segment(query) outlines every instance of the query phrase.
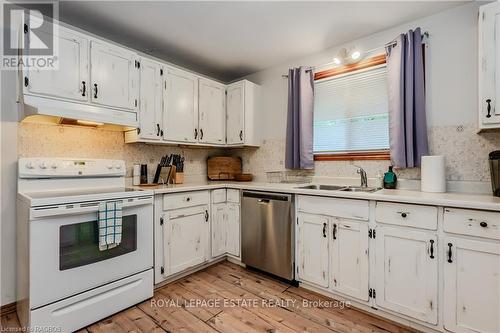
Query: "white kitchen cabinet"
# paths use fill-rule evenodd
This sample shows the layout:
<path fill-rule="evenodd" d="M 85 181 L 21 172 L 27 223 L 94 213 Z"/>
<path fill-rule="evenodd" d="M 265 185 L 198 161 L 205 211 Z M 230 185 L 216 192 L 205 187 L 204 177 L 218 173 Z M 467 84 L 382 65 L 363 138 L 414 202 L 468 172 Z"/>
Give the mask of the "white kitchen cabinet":
<path fill-rule="evenodd" d="M 444 246 L 445 251 L 444 270 L 444 325 L 447 330 L 459 333 L 496 333 L 500 331 L 500 244 L 457 238 L 446 238 Z"/>
<path fill-rule="evenodd" d="M 246 80 L 244 80 L 227 85 L 226 108 L 227 119 L 226 123 L 227 144 L 230 145 L 260 146 L 260 134 L 259 121 L 261 121 L 259 114 L 260 105 L 259 101 L 260 95 L 260 89 L 258 85 Z"/>
<path fill-rule="evenodd" d="M 225 247 L 227 253 L 236 257 L 240 257 L 240 205 L 235 203 L 228 202 L 226 205 L 226 234 L 225 241 L 226 239 Z"/>
<path fill-rule="evenodd" d="M 209 223 L 208 209 L 204 206 L 186 208 L 170 211 L 164 214 L 164 254 L 166 261 L 165 274 L 170 275 L 178 273 L 184 270 L 202 263 L 208 259 L 208 255 L 207 251 L 208 247 Z"/>
<path fill-rule="evenodd" d="M 91 94 L 91 100 L 93 103 L 107 106 L 132 110 L 136 110 L 138 101 L 139 81 L 139 64 L 137 55 L 133 52 L 115 45 L 100 41 L 92 40 L 90 46 L 91 50 L 90 54 L 91 64 L 90 79 L 91 77 L 91 86 L 89 90 Z"/>
<path fill-rule="evenodd" d="M 163 133 L 163 85 L 162 81 L 163 75 L 163 69 L 160 63 L 144 58 L 140 59 L 140 92 L 139 115 L 140 130 L 139 131 L 139 137 L 145 139 L 158 140 L 162 139 Z"/>
<path fill-rule="evenodd" d="M 369 263 L 368 248 L 369 244 L 368 229 L 368 223 L 340 218 L 332 218 L 330 226 L 331 233 L 330 258 L 330 288 L 334 291 L 368 302 L 368 295 Z"/>
<path fill-rule="evenodd" d="M 232 191 L 239 192 L 238 190 L 231 190 L 222 189 L 212 191 L 212 204 L 211 208 L 212 212 L 212 257 L 217 257 L 226 254 L 236 257 L 240 257 L 240 212 L 239 195 L 237 203 L 226 200 L 226 190 L 232 194 Z M 233 194 L 229 197 L 234 197 Z"/>
<path fill-rule="evenodd" d="M 211 229 L 212 227 L 212 246 L 211 244 L 212 252 L 212 257 L 217 257 L 222 255 L 226 253 L 226 246 L 225 242 L 226 234 L 226 202 L 222 203 L 212 204 L 211 212 L 212 214 Z"/>
<path fill-rule="evenodd" d="M 299 280 L 317 285 L 321 287 L 328 287 L 329 273 L 329 244 L 328 240 L 329 228 L 329 219 L 323 216 L 304 213 L 298 213 L 298 220 L 297 251 L 298 273 Z"/>
<path fill-rule="evenodd" d="M 416 231 L 406 228 L 384 227 L 376 227 L 376 281 L 375 298 L 377 306 L 432 324 L 437 324 L 438 273 L 437 238 L 432 232 L 424 232 Z"/>
<path fill-rule="evenodd" d="M 495 2 L 481 6 L 479 14 L 479 123 L 480 129 L 500 128 L 500 42 L 497 37 L 500 36 L 500 3 Z"/>
<path fill-rule="evenodd" d="M 169 68 L 166 72 L 165 101 L 166 104 L 164 122 L 164 140 L 182 143 L 197 143 L 199 138 L 198 125 L 198 78 L 194 75 L 182 70 L 174 69 Z"/>
<path fill-rule="evenodd" d="M 56 37 L 59 44 L 59 53 L 56 70 L 41 70 L 34 67 L 25 71 L 24 92 L 28 94 L 44 95 L 44 96 L 68 99 L 85 102 L 89 100 L 90 89 L 89 88 L 90 84 L 88 79 L 89 73 L 89 42 L 87 38 L 60 25 Z M 48 32 L 40 31 L 39 33 L 49 34 Z"/>
<path fill-rule="evenodd" d="M 225 145 L 226 125 L 226 109 L 225 105 L 226 99 L 225 91 L 226 91 L 225 85 L 209 80 L 199 78 L 199 142 L 202 143 L 221 145 Z"/>
<path fill-rule="evenodd" d="M 245 99 L 245 94 L 244 96 L 245 88 L 243 82 L 239 82 L 232 84 L 228 85 L 227 90 L 227 138 L 227 143 L 232 145 L 243 144 L 245 132 L 244 133 Z"/>

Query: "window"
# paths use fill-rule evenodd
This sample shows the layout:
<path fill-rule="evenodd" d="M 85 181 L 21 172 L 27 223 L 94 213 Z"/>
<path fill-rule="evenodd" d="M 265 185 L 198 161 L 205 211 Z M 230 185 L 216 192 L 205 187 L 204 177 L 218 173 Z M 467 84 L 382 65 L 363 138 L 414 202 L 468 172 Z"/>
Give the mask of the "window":
<path fill-rule="evenodd" d="M 387 72 L 385 64 L 385 57 L 381 58 L 374 64 L 369 60 L 352 65 L 348 68 L 331 70 L 329 76 L 323 72 L 315 74 L 314 129 L 314 152 L 317 160 L 328 159 L 388 159 L 389 140 L 388 111 Z"/>

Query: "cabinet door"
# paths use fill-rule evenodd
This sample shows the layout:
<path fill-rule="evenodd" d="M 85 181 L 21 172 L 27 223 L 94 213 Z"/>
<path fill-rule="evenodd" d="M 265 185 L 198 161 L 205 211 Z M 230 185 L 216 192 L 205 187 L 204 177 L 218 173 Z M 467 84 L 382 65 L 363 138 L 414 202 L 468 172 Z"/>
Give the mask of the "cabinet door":
<path fill-rule="evenodd" d="M 227 107 L 227 129 L 226 127 L 227 135 L 227 144 L 244 144 L 244 119 L 245 107 L 244 109 L 245 101 L 245 89 L 244 82 L 239 82 L 227 86 L 227 95 L 226 99 Z"/>
<path fill-rule="evenodd" d="M 212 204 L 212 218 L 211 222 L 212 246 L 212 257 L 217 257 L 224 254 L 226 251 L 225 245 L 226 231 L 226 221 L 226 203 L 219 203 L 217 204 Z"/>
<path fill-rule="evenodd" d="M 226 115 L 225 102 L 225 86 L 216 82 L 203 79 L 199 79 L 199 142 L 214 144 L 224 144 L 225 142 Z"/>
<path fill-rule="evenodd" d="M 165 99 L 166 105 L 164 127 L 164 139 L 170 141 L 196 143 L 199 137 L 198 128 L 198 84 L 197 77 L 187 72 L 179 70 L 169 69 L 166 76 Z"/>
<path fill-rule="evenodd" d="M 332 290 L 357 298 L 361 300 L 368 301 L 368 288 L 369 270 L 368 245 L 369 241 L 368 234 L 368 224 L 364 222 L 353 221 L 339 218 L 336 218 L 331 220 L 331 228 L 330 265 L 331 269 L 330 286 Z"/>
<path fill-rule="evenodd" d="M 437 239 L 434 233 L 414 231 L 406 229 L 399 229 L 388 227 L 381 227 L 376 229 L 376 304 L 381 307 L 390 310 L 433 324 L 437 323 L 437 292 L 438 280 Z"/>
<path fill-rule="evenodd" d="M 299 213 L 298 218 L 298 239 L 297 243 L 298 267 L 298 276 L 301 281 L 309 282 L 324 287 L 328 287 L 329 258 L 328 249 L 328 226 L 329 222 L 326 217 L 309 214 Z"/>
<path fill-rule="evenodd" d="M 444 281 L 444 324 L 446 329 L 458 333 L 493 333 L 500 332 L 500 244 L 468 240 L 457 238 L 449 238 L 445 240 Z"/>
<path fill-rule="evenodd" d="M 137 60 L 135 53 L 111 44 L 102 42 L 92 41 L 91 44 L 91 101 L 94 103 L 112 107 L 135 110 L 137 106 L 138 84 L 138 69 L 136 68 Z"/>
<path fill-rule="evenodd" d="M 490 4 L 482 6 L 480 10 L 479 35 L 480 70 L 479 71 L 479 97 L 480 117 L 479 122 L 487 126 L 500 125 L 500 42 L 497 37 L 500 35 L 500 5 L 497 1 Z"/>
<path fill-rule="evenodd" d="M 208 211 L 198 208 L 192 208 L 190 209 L 181 209 L 177 211 L 171 212 L 167 216 L 165 232 L 166 232 L 165 239 L 167 243 L 165 247 L 165 255 L 168 259 L 167 266 L 169 275 L 175 274 L 193 266 L 203 263 L 207 260 L 207 247 L 209 231 L 208 215 Z"/>
<path fill-rule="evenodd" d="M 140 137 L 142 138 L 159 140 L 161 139 L 163 110 L 162 109 L 162 96 L 163 92 L 162 87 L 162 69 L 160 64 L 146 59 L 142 59 L 140 69 L 140 98 L 139 109 Z"/>
<path fill-rule="evenodd" d="M 88 47 L 89 43 L 87 39 L 59 25 L 59 31 L 57 37 L 59 45 L 59 55 L 57 64 L 58 66 L 57 70 L 40 70 L 35 68 L 29 69 L 27 74 L 29 81 L 27 92 L 30 93 L 50 96 L 81 101 L 88 101 L 90 92 L 88 78 Z"/>
<path fill-rule="evenodd" d="M 227 203 L 226 218 L 226 231 L 225 244 L 226 252 L 234 256 L 239 257 L 240 255 L 240 205 L 233 203 Z"/>

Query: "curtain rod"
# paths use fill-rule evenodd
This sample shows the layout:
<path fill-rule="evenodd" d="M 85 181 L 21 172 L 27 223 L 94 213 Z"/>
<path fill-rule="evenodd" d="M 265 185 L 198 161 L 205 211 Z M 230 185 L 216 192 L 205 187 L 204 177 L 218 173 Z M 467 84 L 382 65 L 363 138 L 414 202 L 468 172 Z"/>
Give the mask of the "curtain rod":
<path fill-rule="evenodd" d="M 397 40 L 395 40 L 397 37 L 390 42 L 378 47 L 365 51 L 365 53 L 370 53 L 374 51 L 379 49 L 384 48 L 384 49 L 390 46 L 392 46 L 392 47 L 397 45 Z M 334 62 L 330 62 L 325 64 L 309 67 L 306 71 L 306 72 L 310 72 L 317 68 L 319 68 L 334 64 Z M 424 39 L 429 37 L 429 33 L 430 32 L 426 31 L 422 34 L 422 43 L 425 44 Z M 282 78 L 288 78 L 288 74 L 284 74 L 283 73 Z"/>

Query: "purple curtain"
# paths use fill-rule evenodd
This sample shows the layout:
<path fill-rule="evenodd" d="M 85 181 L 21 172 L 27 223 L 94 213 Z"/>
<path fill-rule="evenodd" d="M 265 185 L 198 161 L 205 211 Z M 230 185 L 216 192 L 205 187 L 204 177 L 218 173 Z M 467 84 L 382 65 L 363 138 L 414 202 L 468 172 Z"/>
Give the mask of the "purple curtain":
<path fill-rule="evenodd" d="M 285 167 L 288 169 L 314 169 L 313 142 L 313 113 L 314 91 L 314 80 L 312 71 L 304 67 L 290 69 L 288 75 L 288 98 L 287 121 L 286 146 Z"/>
<path fill-rule="evenodd" d="M 387 61 L 389 97 L 389 131 L 391 163 L 398 168 L 408 168 L 420 166 L 421 156 L 428 155 L 428 145 L 425 102 L 424 56 L 423 51 L 421 29 L 417 27 L 414 31 L 410 30 L 407 34 L 400 34 L 393 44 L 387 47 Z"/>

